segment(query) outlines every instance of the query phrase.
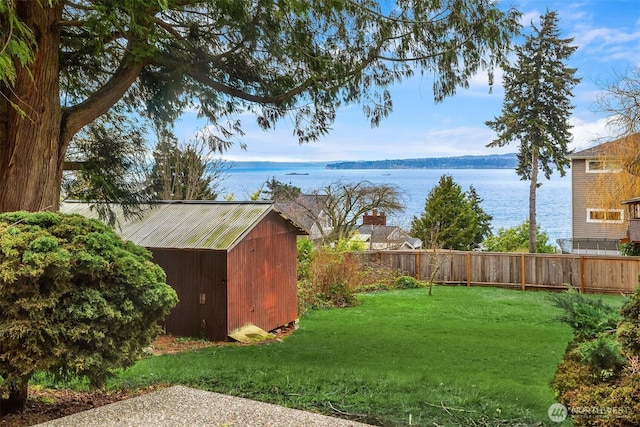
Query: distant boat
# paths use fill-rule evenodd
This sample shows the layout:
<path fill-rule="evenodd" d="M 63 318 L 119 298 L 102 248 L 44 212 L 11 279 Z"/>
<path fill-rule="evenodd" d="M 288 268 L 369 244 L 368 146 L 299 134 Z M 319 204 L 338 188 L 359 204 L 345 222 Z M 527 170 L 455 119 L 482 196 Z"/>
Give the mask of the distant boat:
<path fill-rule="evenodd" d="M 390 173 L 385 173 L 381 175 L 385 176 L 389 176 L 392 174 Z"/>
<path fill-rule="evenodd" d="M 301 173 L 294 172 L 290 173 L 285 174 L 287 175 L 309 175 L 309 173 Z"/>

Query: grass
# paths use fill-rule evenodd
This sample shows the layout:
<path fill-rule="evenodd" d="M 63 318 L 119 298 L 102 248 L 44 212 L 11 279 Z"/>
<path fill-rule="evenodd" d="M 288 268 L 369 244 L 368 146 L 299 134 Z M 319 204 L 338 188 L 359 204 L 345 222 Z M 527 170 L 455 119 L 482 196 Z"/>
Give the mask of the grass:
<path fill-rule="evenodd" d="M 555 399 L 549 384 L 572 336 L 569 327 L 553 320 L 560 313 L 548 300 L 545 293 L 515 291 L 491 288 L 437 287 L 430 298 L 425 289 L 394 291 L 361 295 L 359 307 L 314 311 L 307 314 L 300 320 L 300 329 L 283 342 L 252 346 L 226 346 L 175 355 L 158 356 L 145 359 L 110 382 L 110 387 L 135 387 L 158 383 L 174 383 L 357 420 L 383 426 L 428 425 L 528 425 L 540 422 L 551 425 L 546 411 Z"/>

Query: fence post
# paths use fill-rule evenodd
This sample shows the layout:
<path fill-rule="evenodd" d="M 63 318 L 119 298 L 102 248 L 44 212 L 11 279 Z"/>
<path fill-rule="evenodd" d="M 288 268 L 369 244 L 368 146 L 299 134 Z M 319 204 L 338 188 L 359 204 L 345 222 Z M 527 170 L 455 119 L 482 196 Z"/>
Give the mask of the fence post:
<path fill-rule="evenodd" d="M 467 287 L 470 287 L 471 281 L 471 252 L 467 252 L 466 257 L 466 265 Z"/>
<path fill-rule="evenodd" d="M 524 291 L 526 290 L 526 286 L 525 269 L 525 255 L 524 253 L 525 252 L 521 253 L 521 282 L 522 290 Z"/>
<path fill-rule="evenodd" d="M 583 255 L 581 255 L 580 258 L 580 292 L 584 294 L 585 292 L 585 259 Z"/>
<path fill-rule="evenodd" d="M 420 257 L 420 252 L 418 251 L 416 251 L 415 256 L 415 276 L 416 280 L 420 281 L 421 280 L 421 276 Z"/>

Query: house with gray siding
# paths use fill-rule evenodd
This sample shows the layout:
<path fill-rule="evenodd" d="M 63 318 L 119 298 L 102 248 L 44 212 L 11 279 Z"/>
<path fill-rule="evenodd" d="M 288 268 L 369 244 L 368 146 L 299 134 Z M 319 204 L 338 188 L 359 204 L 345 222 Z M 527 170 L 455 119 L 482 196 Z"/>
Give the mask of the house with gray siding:
<path fill-rule="evenodd" d="M 569 156 L 571 161 L 572 215 L 572 238 L 559 241 L 563 253 L 602 254 L 618 254 L 619 242 L 627 236 L 627 218 L 626 209 L 620 205 L 607 207 L 595 206 L 592 192 L 599 178 L 603 175 L 621 173 L 615 159 L 606 157 L 606 153 L 611 152 L 611 144 L 619 144 L 621 140 L 615 140 L 576 152 Z"/>

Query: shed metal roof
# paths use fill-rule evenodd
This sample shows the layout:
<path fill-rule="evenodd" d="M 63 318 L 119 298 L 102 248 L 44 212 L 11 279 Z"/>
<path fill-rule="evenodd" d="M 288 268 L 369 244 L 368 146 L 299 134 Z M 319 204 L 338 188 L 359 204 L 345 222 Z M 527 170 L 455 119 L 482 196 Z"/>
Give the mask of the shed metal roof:
<path fill-rule="evenodd" d="M 121 237 L 144 247 L 194 249 L 229 250 L 237 243 L 261 220 L 271 211 L 275 211 L 271 202 L 221 202 L 199 201 L 165 201 L 146 205 L 143 217 L 125 220 L 122 214 L 118 214 L 119 225 L 116 229 Z M 90 203 L 68 201 L 61 203 L 60 211 L 64 213 L 73 213 L 92 218 L 98 218 L 97 212 L 92 209 Z M 294 223 L 283 217 L 284 220 L 289 222 L 298 229 L 298 234 L 307 234 Z"/>

